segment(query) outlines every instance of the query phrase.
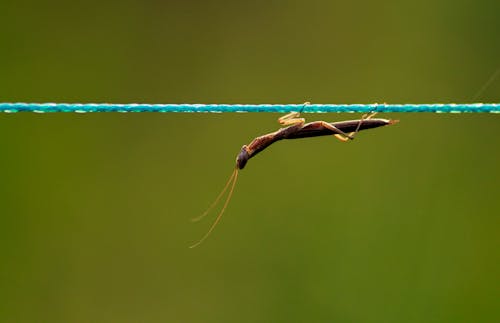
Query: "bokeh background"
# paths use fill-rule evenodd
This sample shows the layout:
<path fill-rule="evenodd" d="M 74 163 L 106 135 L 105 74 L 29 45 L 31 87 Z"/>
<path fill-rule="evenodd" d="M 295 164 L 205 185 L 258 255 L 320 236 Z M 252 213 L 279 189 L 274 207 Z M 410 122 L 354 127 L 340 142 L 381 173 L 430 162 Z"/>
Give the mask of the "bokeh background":
<path fill-rule="evenodd" d="M 329 137 L 278 143 L 251 161 L 241 175 L 233 200 L 213 236 L 195 250 L 187 248 L 207 231 L 213 217 L 198 224 L 189 222 L 211 203 L 229 175 L 240 147 L 256 136 L 277 129 L 277 114 L 0 114 L 0 322 L 499 322 L 500 119 L 498 115 L 388 114 L 381 117 L 402 119 L 399 125 L 360 133 L 358 139 L 345 145 Z M 500 4 L 497 0 L 349 1 L 54 1 L 6 0 L 0 1 L 0 102 L 229 103 L 359 103 L 500 102 L 500 79 L 481 89 L 500 66 Z M 309 119 L 340 120 L 353 115 L 305 115 Z"/>

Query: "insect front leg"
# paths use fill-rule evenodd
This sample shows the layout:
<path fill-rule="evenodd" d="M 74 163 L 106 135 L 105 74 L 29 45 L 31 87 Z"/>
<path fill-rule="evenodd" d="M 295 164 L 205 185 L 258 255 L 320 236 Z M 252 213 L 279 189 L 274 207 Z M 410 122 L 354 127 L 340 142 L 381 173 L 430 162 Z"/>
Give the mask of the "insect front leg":
<path fill-rule="evenodd" d="M 281 125 L 287 126 L 292 125 L 302 125 L 306 122 L 304 118 L 299 118 L 301 113 L 305 106 L 310 105 L 310 102 L 305 102 L 300 112 L 292 112 L 285 115 L 279 118 L 278 121 Z"/>
<path fill-rule="evenodd" d="M 299 118 L 300 114 L 300 112 L 292 112 L 290 113 L 285 115 L 279 118 L 278 121 L 281 125 L 287 126 L 294 125 L 301 125 L 305 123 L 305 119 L 303 118 Z"/>

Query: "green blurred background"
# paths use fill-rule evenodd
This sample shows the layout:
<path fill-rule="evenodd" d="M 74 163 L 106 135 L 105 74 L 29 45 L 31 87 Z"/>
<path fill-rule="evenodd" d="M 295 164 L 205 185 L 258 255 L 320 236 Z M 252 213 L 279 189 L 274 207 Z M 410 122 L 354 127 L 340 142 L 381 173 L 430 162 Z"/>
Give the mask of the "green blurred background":
<path fill-rule="evenodd" d="M 187 247 L 205 233 L 213 218 L 193 225 L 189 219 L 202 213 L 217 195 L 231 171 L 238 149 L 256 136 L 277 129 L 277 114 L 20 114 L 0 114 L 0 255 L 0 322 L 499 322 L 499 230 L 500 132 L 498 115 L 386 114 L 381 117 L 402 119 L 399 125 L 361 133 L 356 141 L 344 145 L 329 137 L 280 142 L 251 161 L 241 174 L 235 195 L 220 225 L 206 242 L 195 250 Z M 4 1 L 0 2 L 0 102 L 231 103 L 363 103 L 500 102 L 500 80 L 477 93 L 499 66 L 500 48 L 499 1 L 215 1 Z M 340 120 L 353 115 L 305 115 L 309 119 Z"/>

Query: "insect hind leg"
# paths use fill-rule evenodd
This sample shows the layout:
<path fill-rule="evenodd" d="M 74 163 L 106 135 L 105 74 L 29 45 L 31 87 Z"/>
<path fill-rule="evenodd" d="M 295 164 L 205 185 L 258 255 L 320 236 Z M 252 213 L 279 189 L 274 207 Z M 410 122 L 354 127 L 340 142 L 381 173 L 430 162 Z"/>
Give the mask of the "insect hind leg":
<path fill-rule="evenodd" d="M 323 128 L 324 128 L 328 129 L 332 131 L 335 138 L 339 139 L 339 140 L 344 142 L 350 140 L 354 139 L 353 138 L 352 136 L 344 132 L 333 125 L 324 121 L 318 121 L 317 123 Z"/>
<path fill-rule="evenodd" d="M 361 126 L 364 121 L 372 118 L 378 113 L 376 112 L 369 112 L 371 113 L 364 114 L 361 118 L 355 130 L 355 131 L 349 133 L 345 133 L 341 131 L 337 128 L 325 122 L 323 126 L 335 132 L 334 137 L 339 140 L 343 142 L 346 142 L 350 140 L 353 140 L 356 134 L 358 133 Z"/>
<path fill-rule="evenodd" d="M 358 133 L 361 126 L 364 121 L 369 120 L 375 116 L 378 112 L 374 111 L 371 111 L 371 112 L 363 114 L 354 132 L 350 132 L 349 135 L 351 139 L 354 139 L 355 135 Z"/>

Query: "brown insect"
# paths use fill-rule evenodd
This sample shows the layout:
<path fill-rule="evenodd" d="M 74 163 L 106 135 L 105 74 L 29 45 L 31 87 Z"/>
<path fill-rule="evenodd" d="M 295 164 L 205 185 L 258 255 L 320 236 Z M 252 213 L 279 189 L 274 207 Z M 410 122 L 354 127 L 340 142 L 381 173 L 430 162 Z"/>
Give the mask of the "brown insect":
<path fill-rule="evenodd" d="M 398 122 L 398 120 L 378 119 L 372 118 L 377 112 L 363 115 L 361 119 L 329 123 L 324 121 L 317 121 L 306 123 L 304 118 L 300 118 L 300 112 L 293 112 L 279 118 L 278 121 L 281 125 L 287 126 L 276 131 L 256 138 L 248 145 L 244 145 L 241 150 L 236 159 L 236 165 L 229 179 L 220 193 L 215 200 L 203 214 L 192 220 L 197 222 L 207 215 L 217 204 L 229 187 L 230 187 L 229 193 L 220 212 L 206 234 L 196 243 L 189 248 L 193 248 L 201 243 L 208 237 L 220 220 L 232 196 L 237 179 L 239 170 L 244 168 L 248 160 L 275 142 L 284 139 L 293 139 L 332 135 L 336 138 L 343 142 L 353 140 L 358 131 L 365 130 L 390 125 Z"/>

